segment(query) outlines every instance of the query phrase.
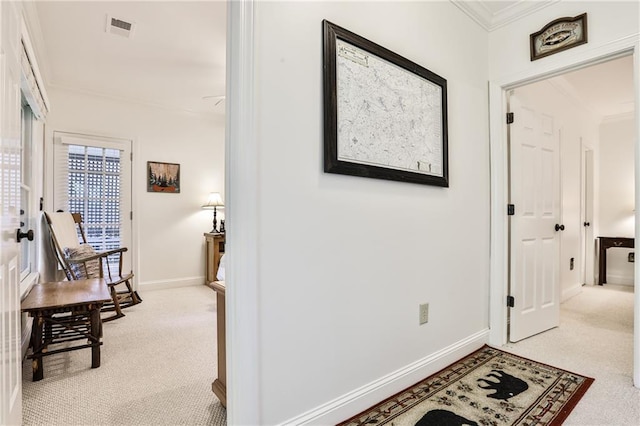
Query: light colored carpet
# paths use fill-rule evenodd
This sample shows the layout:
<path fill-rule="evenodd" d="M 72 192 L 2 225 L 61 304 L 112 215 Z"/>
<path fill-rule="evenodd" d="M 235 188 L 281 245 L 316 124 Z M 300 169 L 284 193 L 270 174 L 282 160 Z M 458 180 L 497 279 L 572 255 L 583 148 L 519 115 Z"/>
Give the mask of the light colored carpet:
<path fill-rule="evenodd" d="M 90 350 L 83 350 L 45 357 L 45 379 L 39 382 L 31 382 L 30 362 L 26 361 L 23 373 L 23 425 L 226 425 L 226 412 L 211 391 L 211 383 L 216 376 L 215 327 L 215 293 L 205 286 L 145 292 L 144 303 L 126 310 L 127 316 L 104 325 L 104 341 L 101 368 L 90 369 Z M 562 305 L 561 326 L 504 348 L 519 355 L 595 378 L 593 384 L 565 422 L 569 426 L 637 425 L 640 421 L 640 391 L 632 386 L 633 308 L 633 288 L 607 285 L 582 287 L 584 291 Z"/>
<path fill-rule="evenodd" d="M 583 292 L 562 303 L 561 314 L 561 323 L 559 327 L 516 343 L 507 345 L 504 349 L 526 357 L 580 374 L 595 378 L 595 381 L 564 423 L 566 425 L 594 426 L 615 425 L 640 425 L 640 390 L 633 387 L 632 377 L 633 365 L 633 287 L 606 285 L 604 286 L 583 286 Z"/>
<path fill-rule="evenodd" d="M 31 382 L 32 375 L 30 360 L 24 360 L 23 377 L 23 425 L 226 425 L 226 412 L 211 390 L 211 384 L 217 375 L 216 336 L 216 314 L 215 291 L 202 286 L 142 292 L 143 303 L 125 310 L 126 317 L 103 324 L 104 343 L 101 349 L 101 367 L 91 370 L 91 351 L 87 349 L 52 355 L 44 358 L 44 380 L 37 382 Z"/>

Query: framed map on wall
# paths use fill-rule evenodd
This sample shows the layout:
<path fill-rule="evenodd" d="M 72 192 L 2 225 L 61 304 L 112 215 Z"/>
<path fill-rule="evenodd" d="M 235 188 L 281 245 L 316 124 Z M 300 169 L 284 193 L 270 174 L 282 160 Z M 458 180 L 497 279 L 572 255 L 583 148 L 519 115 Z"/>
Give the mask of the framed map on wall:
<path fill-rule="evenodd" d="M 323 24 L 324 110 L 324 172 L 335 173 L 448 187 L 447 102 L 447 83 L 445 79 L 417 64 L 347 30 L 325 20 Z"/>

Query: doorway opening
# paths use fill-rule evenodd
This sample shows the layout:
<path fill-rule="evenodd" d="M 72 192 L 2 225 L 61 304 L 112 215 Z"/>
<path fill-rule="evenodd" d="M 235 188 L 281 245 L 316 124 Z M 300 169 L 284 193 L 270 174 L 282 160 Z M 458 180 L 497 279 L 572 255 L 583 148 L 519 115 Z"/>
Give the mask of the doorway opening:
<path fill-rule="evenodd" d="M 509 125 L 509 203 L 515 203 L 515 213 L 509 220 L 510 256 L 510 294 L 515 302 L 509 313 L 509 341 L 515 342 L 560 325 L 560 304 L 581 292 L 583 285 L 594 285 L 601 273 L 596 266 L 597 235 L 623 237 L 632 242 L 635 234 L 634 213 L 634 101 L 632 56 L 626 56 L 516 88 L 508 93 L 510 111 L 515 113 L 514 122 Z M 608 263 L 609 283 L 633 286 L 632 249 L 622 249 L 613 244 Z M 615 82 L 609 85 L 597 84 L 603 80 Z"/>
<path fill-rule="evenodd" d="M 127 139 L 119 139 L 55 131 L 53 136 L 54 142 L 54 185 L 53 210 L 82 214 L 88 244 L 98 251 L 105 251 L 126 246 L 129 250 L 125 253 L 123 271 L 129 271 L 135 263 L 130 254 L 135 252 L 132 236 L 132 141 Z M 107 259 L 113 270 L 117 270 L 117 263 L 121 260 L 117 254 Z"/>

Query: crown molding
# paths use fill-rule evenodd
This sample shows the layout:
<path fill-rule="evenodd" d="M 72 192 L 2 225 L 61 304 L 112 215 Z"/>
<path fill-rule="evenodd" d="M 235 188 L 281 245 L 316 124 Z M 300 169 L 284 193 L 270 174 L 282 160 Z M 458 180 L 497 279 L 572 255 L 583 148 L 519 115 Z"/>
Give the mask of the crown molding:
<path fill-rule="evenodd" d="M 579 91 L 564 78 L 561 74 L 560 76 L 553 77 L 547 80 L 550 85 L 561 93 L 572 102 L 576 106 L 589 112 L 596 120 L 603 120 L 603 114 L 598 110 L 589 102 L 586 101 L 583 96 L 580 95 Z"/>
<path fill-rule="evenodd" d="M 635 120 L 635 111 L 629 111 L 627 112 L 605 116 L 602 119 L 601 124 L 615 123 L 616 122 Z"/>
<path fill-rule="evenodd" d="M 600 124 L 604 124 L 630 120 L 634 119 L 634 110 L 632 105 L 632 110 L 609 115 L 605 115 L 594 107 L 591 103 L 587 102 L 573 86 L 562 76 L 558 76 L 547 80 L 549 84 L 568 98 L 577 106 L 584 109 L 593 115 L 594 119 L 598 120 Z"/>
<path fill-rule="evenodd" d="M 481 2 L 473 2 L 465 0 L 450 0 L 451 2 L 466 14 L 474 21 L 487 31 L 491 31 L 492 14 L 486 6 Z"/>
<path fill-rule="evenodd" d="M 181 108 L 174 105 L 166 104 L 140 99 L 131 98 L 104 93 L 99 91 L 84 89 L 51 82 L 48 86 L 53 89 L 75 93 L 87 96 L 97 97 L 107 99 L 114 101 L 121 102 L 152 108 L 160 109 L 176 113 L 195 115 L 199 115 L 208 117 L 225 116 L 225 107 L 216 108 L 221 111 L 204 111 Z"/>
<path fill-rule="evenodd" d="M 520 0 L 495 13 L 490 10 L 484 1 L 456 0 L 449 0 L 483 28 L 490 32 L 526 16 L 562 0 L 548 0 L 530 1 Z"/>

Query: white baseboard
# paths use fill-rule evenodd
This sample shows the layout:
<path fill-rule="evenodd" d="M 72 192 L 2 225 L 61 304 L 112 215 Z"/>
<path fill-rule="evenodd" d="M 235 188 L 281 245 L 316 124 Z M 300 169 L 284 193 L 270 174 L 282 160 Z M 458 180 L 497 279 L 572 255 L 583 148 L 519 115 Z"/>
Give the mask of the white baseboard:
<path fill-rule="evenodd" d="M 634 284 L 634 277 L 632 276 L 615 274 L 607 273 L 607 283 L 610 284 L 624 285 L 629 286 L 633 286 Z"/>
<path fill-rule="evenodd" d="M 147 291 L 192 286 L 204 285 L 205 280 L 205 276 L 199 276 L 197 277 L 191 277 L 167 280 L 162 280 L 141 282 L 138 284 L 138 288 L 141 293 Z M 144 299 L 144 294 L 140 296 Z"/>
<path fill-rule="evenodd" d="M 324 404 L 298 416 L 285 421 L 280 425 L 299 425 L 312 424 L 317 425 L 336 424 L 353 416 L 379 402 L 407 388 L 467 355 L 487 343 L 489 338 L 489 329 L 485 329 L 428 356 Z"/>
<path fill-rule="evenodd" d="M 561 303 L 582 292 L 582 285 L 580 284 L 576 284 L 571 287 L 562 291 L 561 298 Z"/>

